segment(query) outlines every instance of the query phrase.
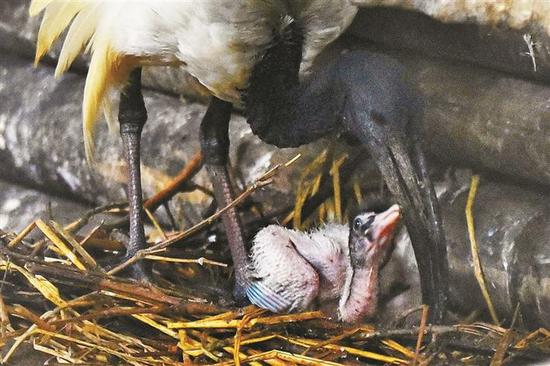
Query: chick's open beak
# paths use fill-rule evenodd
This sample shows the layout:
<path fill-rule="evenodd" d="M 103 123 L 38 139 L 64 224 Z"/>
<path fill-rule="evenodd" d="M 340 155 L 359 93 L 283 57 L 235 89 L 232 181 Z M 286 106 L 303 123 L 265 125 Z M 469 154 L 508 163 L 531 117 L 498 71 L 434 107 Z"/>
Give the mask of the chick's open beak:
<path fill-rule="evenodd" d="M 401 209 L 399 205 L 395 204 L 385 211 L 377 215 L 376 219 L 373 225 L 374 242 L 379 246 L 382 246 L 390 242 L 401 219 Z"/>

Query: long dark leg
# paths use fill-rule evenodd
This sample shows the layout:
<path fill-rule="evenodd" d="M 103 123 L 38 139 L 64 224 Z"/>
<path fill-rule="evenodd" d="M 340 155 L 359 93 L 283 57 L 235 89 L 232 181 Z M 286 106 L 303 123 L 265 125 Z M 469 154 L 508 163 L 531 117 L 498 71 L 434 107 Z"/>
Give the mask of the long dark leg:
<path fill-rule="evenodd" d="M 129 258 L 135 255 L 138 250 L 145 248 L 146 243 L 143 224 L 142 189 L 141 184 L 140 161 L 140 143 L 142 130 L 147 120 L 147 113 L 141 91 L 141 67 L 131 72 L 128 83 L 121 94 L 119 110 L 119 114 L 120 132 L 123 144 L 125 157 L 128 165 L 128 176 L 127 195 L 129 203 L 129 234 L 130 238 L 127 250 L 126 258 Z M 133 266 L 136 277 L 143 279 L 148 278 L 148 271 L 145 267 L 144 263 L 140 261 Z"/>
<path fill-rule="evenodd" d="M 212 181 L 215 198 L 219 209 L 231 203 L 234 198 L 233 190 L 227 167 L 229 148 L 228 128 L 232 109 L 232 104 L 222 101 L 218 98 L 212 97 L 210 104 L 201 124 L 200 135 L 201 147 L 205 164 Z M 243 232 L 236 208 L 230 208 L 222 216 L 222 220 L 226 233 L 233 261 L 236 280 L 234 294 L 237 301 L 241 301 L 246 298 L 245 291 L 247 260 L 247 255 L 244 243 Z"/>

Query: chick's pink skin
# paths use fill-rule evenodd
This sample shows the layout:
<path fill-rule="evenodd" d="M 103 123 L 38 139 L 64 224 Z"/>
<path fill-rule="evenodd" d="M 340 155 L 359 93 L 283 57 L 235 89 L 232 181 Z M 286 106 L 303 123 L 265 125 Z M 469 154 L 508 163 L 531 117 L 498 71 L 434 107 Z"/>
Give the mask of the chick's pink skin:
<path fill-rule="evenodd" d="M 351 266 L 348 268 L 346 280 L 338 308 L 338 316 L 341 321 L 349 323 L 355 323 L 366 317 L 373 316 L 377 308 L 378 290 L 378 276 L 382 260 L 386 255 L 401 217 L 400 206 L 394 205 L 387 210 L 375 216 L 370 226 L 366 230 L 351 228 L 350 245 Z M 372 218 L 372 214 L 365 214 L 365 220 Z"/>

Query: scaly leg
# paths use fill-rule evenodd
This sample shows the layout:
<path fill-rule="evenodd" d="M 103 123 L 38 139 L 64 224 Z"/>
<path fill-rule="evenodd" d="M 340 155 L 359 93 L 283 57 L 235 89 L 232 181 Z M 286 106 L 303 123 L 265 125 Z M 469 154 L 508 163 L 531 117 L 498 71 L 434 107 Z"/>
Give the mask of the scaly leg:
<path fill-rule="evenodd" d="M 205 164 L 211 178 L 214 191 L 215 198 L 219 208 L 223 208 L 233 201 L 234 194 L 227 167 L 229 148 L 229 142 L 228 131 L 232 108 L 232 104 L 222 101 L 216 97 L 212 97 L 210 104 L 201 124 L 200 135 L 201 147 Z M 233 206 L 222 215 L 222 220 L 226 233 L 233 261 L 236 281 L 234 292 L 235 299 L 240 302 L 246 299 L 245 289 L 247 261 L 247 255 L 244 243 L 243 232 L 237 210 Z"/>
<path fill-rule="evenodd" d="M 121 94 L 119 110 L 119 114 L 120 132 L 124 148 L 124 153 L 128 166 L 128 175 L 127 194 L 129 205 L 129 234 L 130 238 L 126 255 L 126 259 L 133 257 L 138 251 L 145 248 L 146 244 L 144 231 L 141 178 L 140 165 L 140 143 L 142 130 L 147 120 L 147 114 L 141 90 L 141 67 L 131 72 L 128 83 Z M 135 279 L 148 280 L 149 276 L 149 270 L 142 260 L 132 266 Z"/>

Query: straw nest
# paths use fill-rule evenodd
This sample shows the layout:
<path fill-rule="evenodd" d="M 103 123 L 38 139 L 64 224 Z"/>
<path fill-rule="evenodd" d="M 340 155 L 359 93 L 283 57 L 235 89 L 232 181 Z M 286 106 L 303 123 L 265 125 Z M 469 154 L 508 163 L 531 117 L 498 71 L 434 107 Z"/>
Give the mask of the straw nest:
<path fill-rule="evenodd" d="M 227 259 L 204 247 L 204 240 L 196 240 L 197 236 L 206 234 L 225 207 L 193 227 L 183 231 L 167 231 L 156 221 L 151 209 L 147 211 L 154 228 L 150 233 L 151 246 L 130 260 L 107 271 L 102 262 L 124 247 L 111 235 L 112 227 L 104 223 L 90 228 L 90 220 L 103 213 L 124 214 L 126 204 L 112 204 L 90 211 L 73 223 L 62 225 L 53 221 L 36 220 L 19 234 L 0 233 L 0 275 L 4 275 L 0 287 L 0 308 L 2 363 L 22 364 L 19 350 L 26 346 L 46 355 L 49 364 L 114 365 L 180 365 L 203 364 L 230 365 L 275 365 L 438 364 L 486 364 L 497 365 L 513 362 L 528 363 L 550 355 L 550 332 L 542 329 L 529 333 L 483 323 L 431 326 L 426 324 L 428 308 L 421 308 L 421 320 L 417 326 L 388 329 L 382 329 L 373 324 L 342 325 L 332 321 L 319 311 L 282 315 L 275 315 L 253 306 L 237 307 L 230 301 L 230 268 L 223 262 Z M 323 154 L 303 171 L 294 208 L 274 216 L 281 223 L 293 222 L 295 227 L 307 227 L 309 221 L 303 221 L 303 210 L 313 198 L 322 203 L 315 211 L 315 217 L 343 220 L 341 182 L 345 157 L 334 159 Z M 124 270 L 137 259 L 154 263 L 154 284 L 142 284 L 125 279 Z M 266 186 L 281 169 L 292 169 L 291 162 L 272 168 L 240 195 L 233 204 L 238 205 L 258 189 Z M 191 168 L 187 167 L 168 190 L 153 198 L 156 204 L 173 196 L 182 182 L 190 180 L 200 167 L 200 156 Z M 362 197 L 361 187 L 354 184 L 350 194 L 358 200 Z M 324 191 L 330 193 L 321 199 L 317 196 Z"/>

